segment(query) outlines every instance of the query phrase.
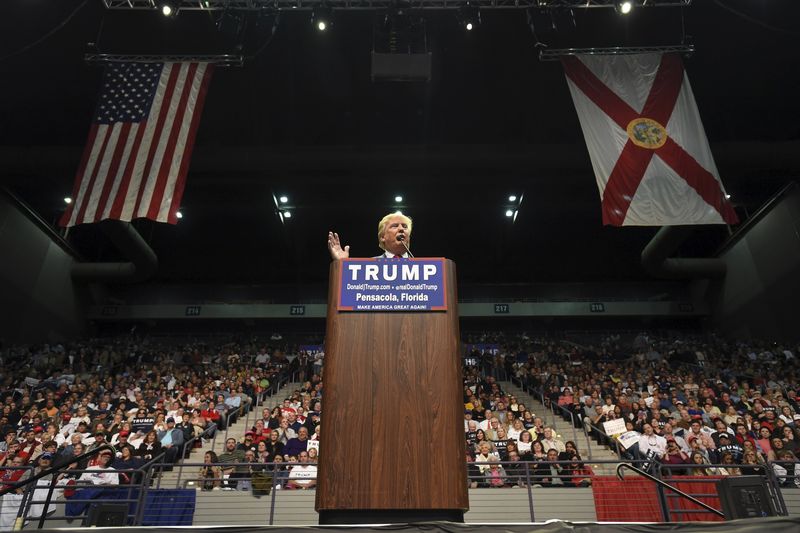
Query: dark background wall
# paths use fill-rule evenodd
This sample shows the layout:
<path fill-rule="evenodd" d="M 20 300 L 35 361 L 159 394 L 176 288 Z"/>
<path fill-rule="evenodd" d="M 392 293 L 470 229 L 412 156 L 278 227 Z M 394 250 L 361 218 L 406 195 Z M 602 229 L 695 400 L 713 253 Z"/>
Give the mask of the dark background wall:
<path fill-rule="evenodd" d="M 82 334 L 85 330 L 86 310 L 84 303 L 88 301 L 88 290 L 74 287 L 70 275 L 73 258 L 70 253 L 54 241 L 50 233 L 42 229 L 13 198 L 0 191 L 0 338 L 10 342 L 40 342 L 53 341 Z"/>
<path fill-rule="evenodd" d="M 792 186 L 770 206 L 760 218 L 737 240 L 720 254 L 728 268 L 728 273 L 715 302 L 714 323 L 717 328 L 734 337 L 753 337 L 792 340 L 796 340 L 800 331 L 800 187 Z"/>

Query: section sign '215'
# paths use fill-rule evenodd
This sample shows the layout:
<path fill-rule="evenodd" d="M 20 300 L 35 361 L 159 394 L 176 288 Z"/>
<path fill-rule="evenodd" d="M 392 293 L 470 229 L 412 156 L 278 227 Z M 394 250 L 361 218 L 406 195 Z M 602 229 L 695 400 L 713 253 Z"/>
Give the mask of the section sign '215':
<path fill-rule="evenodd" d="M 388 259 L 378 258 L 376 259 L 342 259 L 338 307 L 338 311 L 442 311 L 447 309 L 446 294 L 445 258 Z"/>

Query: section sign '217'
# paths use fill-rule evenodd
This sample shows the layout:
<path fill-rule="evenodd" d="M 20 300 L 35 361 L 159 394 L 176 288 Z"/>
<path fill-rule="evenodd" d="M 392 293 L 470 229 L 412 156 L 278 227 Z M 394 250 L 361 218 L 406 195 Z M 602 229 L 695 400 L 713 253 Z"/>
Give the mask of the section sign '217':
<path fill-rule="evenodd" d="M 376 259 L 342 259 L 338 306 L 338 311 L 441 311 L 447 309 L 446 294 L 445 258 L 388 259 L 378 258 Z"/>

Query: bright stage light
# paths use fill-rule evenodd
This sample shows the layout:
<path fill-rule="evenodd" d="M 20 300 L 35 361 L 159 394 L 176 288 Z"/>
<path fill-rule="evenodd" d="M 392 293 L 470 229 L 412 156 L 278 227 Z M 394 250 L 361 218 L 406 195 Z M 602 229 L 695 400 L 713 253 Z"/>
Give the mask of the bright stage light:
<path fill-rule="evenodd" d="M 481 22 L 480 10 L 479 7 L 471 5 L 469 1 L 468 1 L 458 9 L 457 15 L 460 22 L 466 31 L 471 31 L 479 26 Z"/>
<path fill-rule="evenodd" d="M 288 202 L 288 197 L 284 195 L 279 198 L 280 203 L 284 204 Z"/>
<path fill-rule="evenodd" d="M 633 2 L 629 0 L 616 0 L 615 7 L 618 13 L 625 15 L 629 14 L 633 8 Z"/>
<path fill-rule="evenodd" d="M 333 26 L 333 22 L 332 17 L 333 13 L 331 8 L 323 4 L 324 5 L 314 8 L 312 15 L 312 23 L 317 30 L 322 32 Z"/>
<path fill-rule="evenodd" d="M 512 210 L 508 210 L 505 212 L 505 216 L 507 217 L 511 217 L 514 216 L 514 211 Z"/>
<path fill-rule="evenodd" d="M 518 198 L 514 195 L 510 195 L 508 198 L 508 201 L 511 202 L 515 202 L 517 199 Z"/>
<path fill-rule="evenodd" d="M 176 218 L 181 219 L 183 218 L 182 212 L 178 211 L 177 213 L 176 211 Z"/>
<path fill-rule="evenodd" d="M 72 199 L 71 197 L 66 197 L 65 196 L 64 201 L 67 204 L 71 204 L 73 200 Z"/>
<path fill-rule="evenodd" d="M 403 201 L 403 197 L 398 195 L 397 197 L 396 195 L 394 199 L 396 203 L 399 203 Z"/>
<path fill-rule="evenodd" d="M 160 11 L 163 16 L 168 17 L 173 17 L 177 15 L 179 8 L 178 0 L 158 0 L 155 5 L 156 9 Z"/>
<path fill-rule="evenodd" d="M 283 212 L 284 218 L 291 218 L 292 216 L 292 215 L 291 211 L 285 211 Z"/>

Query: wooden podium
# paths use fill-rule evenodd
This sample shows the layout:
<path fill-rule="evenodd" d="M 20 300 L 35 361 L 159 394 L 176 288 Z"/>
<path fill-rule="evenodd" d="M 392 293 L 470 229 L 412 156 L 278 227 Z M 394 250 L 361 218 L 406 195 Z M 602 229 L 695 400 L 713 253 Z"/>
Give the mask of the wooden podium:
<path fill-rule="evenodd" d="M 320 524 L 374 523 L 379 522 L 402 523 L 438 520 L 463 521 L 463 514 L 468 508 L 463 421 L 463 399 L 455 263 L 444 260 L 447 310 L 438 312 L 340 312 L 337 308 L 341 260 L 331 264 L 325 354 L 322 433 L 315 508 L 319 513 Z"/>

